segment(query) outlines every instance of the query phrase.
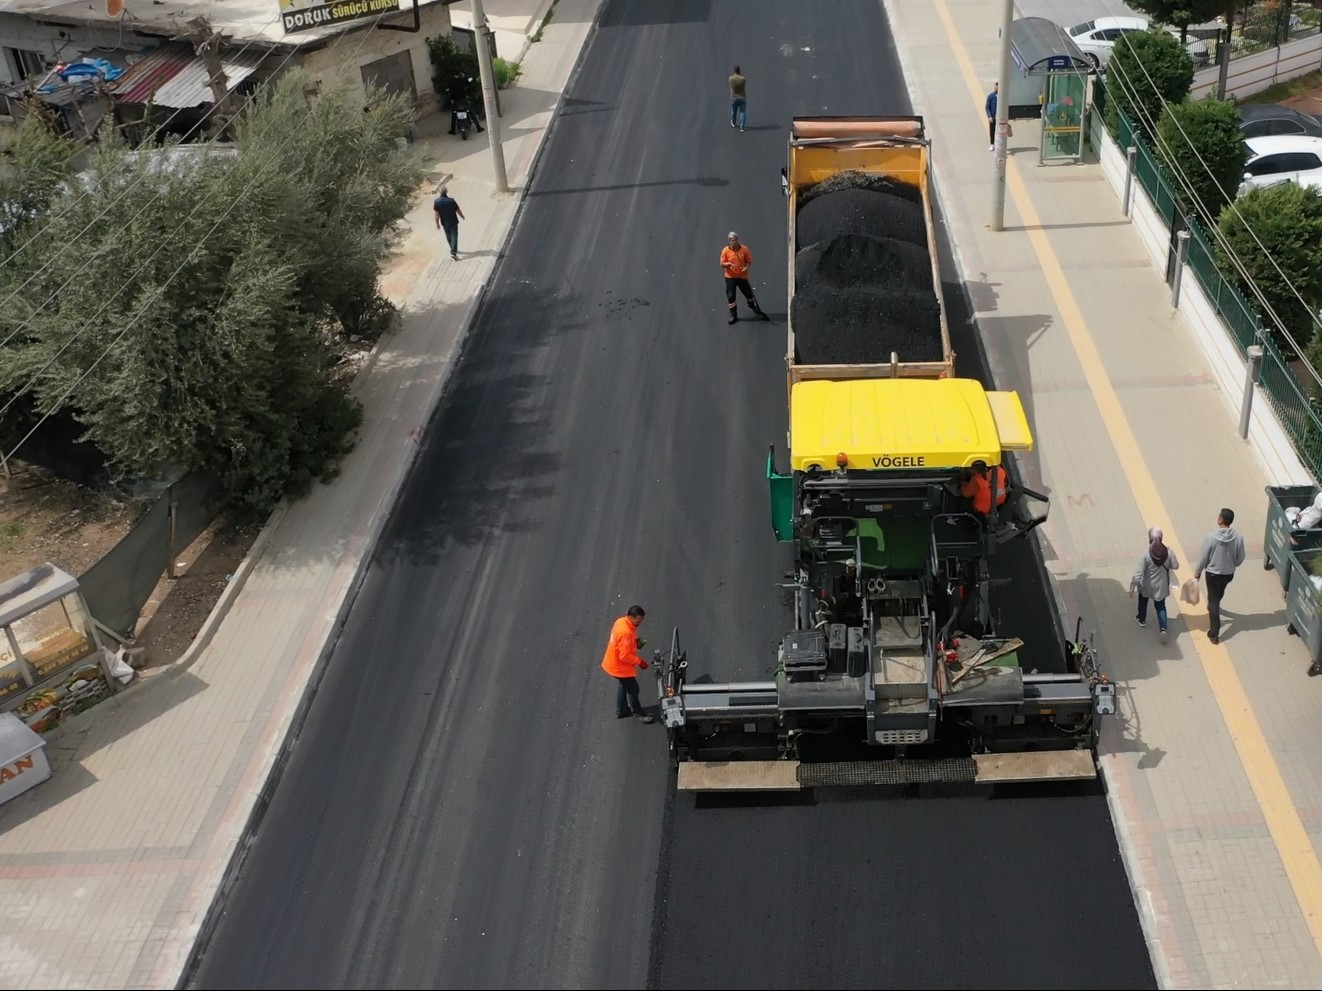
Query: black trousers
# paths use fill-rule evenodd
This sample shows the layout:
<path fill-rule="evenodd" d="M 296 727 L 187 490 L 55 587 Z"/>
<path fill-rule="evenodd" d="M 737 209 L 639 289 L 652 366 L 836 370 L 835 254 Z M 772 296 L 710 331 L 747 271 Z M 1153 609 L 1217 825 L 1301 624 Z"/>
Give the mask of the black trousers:
<path fill-rule="evenodd" d="M 1209 625 L 1209 636 L 1219 639 L 1221 621 L 1220 606 L 1227 587 L 1233 579 L 1233 573 L 1229 575 L 1216 574 L 1209 571 L 1205 573 L 1207 586 Z"/>
<path fill-rule="evenodd" d="M 728 306 L 732 313 L 737 309 L 736 296 L 736 291 L 741 292 L 747 301 L 751 309 L 756 313 L 760 313 L 760 307 L 754 295 L 748 280 L 743 278 L 725 278 L 725 288 Z"/>
<path fill-rule="evenodd" d="M 988 120 L 989 145 L 994 145 L 996 133 L 996 122 L 994 118 Z"/>
<path fill-rule="evenodd" d="M 642 715 L 644 711 L 639 698 L 639 685 L 636 677 L 617 677 L 618 683 L 616 713 L 621 716 L 631 713 L 638 715 Z"/>

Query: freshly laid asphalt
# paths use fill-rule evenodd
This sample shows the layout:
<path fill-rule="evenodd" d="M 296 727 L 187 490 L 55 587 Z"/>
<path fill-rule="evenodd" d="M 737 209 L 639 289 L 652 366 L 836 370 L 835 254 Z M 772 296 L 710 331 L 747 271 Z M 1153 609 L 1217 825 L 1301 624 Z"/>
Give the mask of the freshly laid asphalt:
<path fill-rule="evenodd" d="M 764 677 L 790 613 L 775 584 L 790 558 L 771 536 L 763 470 L 768 443 L 784 447 L 784 205 L 778 186 L 788 120 L 794 115 L 907 113 L 909 104 L 881 5 L 877 0 L 611 2 L 606 7 L 543 154 L 525 210 L 347 624 L 193 986 L 204 988 L 560 988 L 1155 987 L 1104 799 L 1097 788 L 828 795 L 790 801 L 700 800 L 673 794 L 660 727 L 613 719 L 613 684 L 597 667 L 610 621 L 634 600 L 645 605 L 654 647 L 678 624 L 694 671 L 719 678 Z M 1055 638 L 1039 564 L 1024 544 L 999 559 L 1016 592 L 1002 601 L 1002 628 L 1041 645 Z M 731 227 L 752 247 L 758 295 L 774 322 L 726 325 L 718 253 Z M 964 374 L 978 374 L 963 295 L 953 280 L 944 293 Z M 749 131 L 729 128 L 725 78 L 736 61 L 749 79 Z"/>

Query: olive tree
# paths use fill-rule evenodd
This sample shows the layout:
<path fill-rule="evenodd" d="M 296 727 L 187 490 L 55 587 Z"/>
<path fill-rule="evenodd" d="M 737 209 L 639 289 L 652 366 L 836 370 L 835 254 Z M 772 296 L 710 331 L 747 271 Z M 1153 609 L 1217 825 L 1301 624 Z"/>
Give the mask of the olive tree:
<path fill-rule="evenodd" d="M 378 304 L 377 270 L 422 179 L 419 165 L 396 141 L 411 119 L 403 99 L 370 92 L 367 107 L 346 87 L 331 87 L 309 107 L 302 71 L 286 74 L 238 120 L 234 145 L 191 145 L 132 152 L 106 131 L 87 170 L 59 185 L 37 219 L 16 232 L 18 254 L 0 278 L 0 341 L 14 337 L 0 352 L 0 402 L 75 419 L 121 479 L 147 478 L 169 470 L 207 469 L 219 475 L 231 505 L 260 513 L 331 472 L 350 444 L 362 414 L 339 369 L 344 334 L 361 332 L 361 315 Z M 22 146 L 15 147 L 20 172 L 29 165 Z"/>

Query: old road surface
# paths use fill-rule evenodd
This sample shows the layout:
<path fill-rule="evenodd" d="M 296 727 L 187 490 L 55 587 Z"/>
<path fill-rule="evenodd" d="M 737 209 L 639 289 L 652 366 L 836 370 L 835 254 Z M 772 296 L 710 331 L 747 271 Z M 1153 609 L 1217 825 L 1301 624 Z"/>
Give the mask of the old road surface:
<path fill-rule="evenodd" d="M 762 467 L 768 443 L 784 444 L 785 225 L 778 177 L 791 115 L 905 113 L 910 107 L 880 1 L 608 2 L 537 171 L 530 200 L 336 650 L 249 857 L 194 978 L 198 988 L 1140 988 L 1155 984 L 1100 790 L 863 796 L 805 804 L 705 802 L 671 796 L 662 729 L 613 718 L 613 684 L 597 668 L 610 621 L 633 599 L 646 605 L 653 646 L 679 626 L 696 675 L 764 677 L 790 617 L 775 583 L 789 560 L 771 538 Z M 718 253 L 730 228 L 751 245 L 761 300 L 775 322 L 726 325 Z M 1002 617 L 1029 641 L 1053 637 L 1038 566 L 1026 551 L 1006 561 L 1015 582 Z M 729 128 L 725 78 L 736 61 L 749 79 L 749 132 Z M 947 255 L 947 298 L 966 374 L 976 374 L 965 306 Z"/>

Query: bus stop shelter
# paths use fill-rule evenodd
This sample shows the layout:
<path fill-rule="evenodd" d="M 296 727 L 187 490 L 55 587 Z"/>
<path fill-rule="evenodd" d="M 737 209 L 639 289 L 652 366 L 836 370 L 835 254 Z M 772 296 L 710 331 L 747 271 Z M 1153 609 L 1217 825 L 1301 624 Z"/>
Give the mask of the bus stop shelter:
<path fill-rule="evenodd" d="M 1015 20 L 1012 25 L 1011 52 L 1016 71 L 1008 85 L 1009 114 L 1014 117 L 1040 117 L 1042 121 L 1039 162 L 1080 160 L 1083 154 L 1084 124 L 1087 118 L 1088 75 L 1093 71 L 1092 64 L 1060 25 L 1045 18 L 1030 17 Z"/>

